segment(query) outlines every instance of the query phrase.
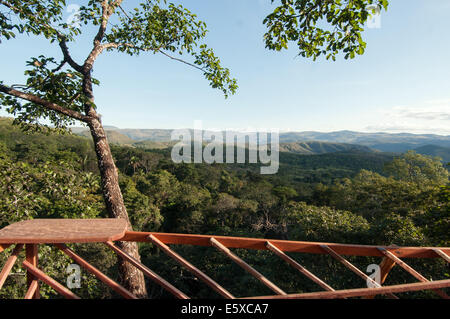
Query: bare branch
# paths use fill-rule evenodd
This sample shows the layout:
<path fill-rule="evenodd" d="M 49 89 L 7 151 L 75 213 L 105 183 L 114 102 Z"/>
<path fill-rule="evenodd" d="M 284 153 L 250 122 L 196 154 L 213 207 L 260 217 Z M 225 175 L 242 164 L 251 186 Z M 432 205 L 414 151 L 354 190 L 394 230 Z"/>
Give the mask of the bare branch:
<path fill-rule="evenodd" d="M 192 63 L 186 61 L 182 59 L 174 57 L 165 52 L 161 50 L 163 46 L 163 45 L 155 49 L 149 48 L 142 48 L 135 45 L 131 43 L 106 43 L 101 46 L 101 50 L 100 52 L 104 50 L 104 49 L 113 48 L 117 48 L 122 46 L 131 48 L 143 51 L 153 51 L 156 53 L 158 52 L 173 60 L 180 62 L 204 72 L 205 70 L 202 68 Z"/>
<path fill-rule="evenodd" d="M 59 45 L 62 51 L 64 57 L 64 61 L 66 62 L 73 68 L 77 71 L 81 73 L 83 70 L 82 66 L 78 64 L 72 59 L 70 55 L 69 50 L 66 43 L 66 38 L 62 35 L 58 33 Z"/>
<path fill-rule="evenodd" d="M 67 104 L 69 105 L 73 103 L 75 100 L 81 96 L 81 93 L 79 92 L 77 92 L 69 101 Z"/>
<path fill-rule="evenodd" d="M 65 115 L 80 121 L 87 123 L 91 122 L 93 118 L 89 116 L 86 116 L 78 112 L 61 106 L 55 103 L 44 100 L 39 97 L 35 95 L 16 90 L 12 88 L 0 84 L 0 92 L 2 92 L 28 101 L 42 106 L 46 108 L 57 112 L 63 115 Z"/>
<path fill-rule="evenodd" d="M 118 6 L 123 13 L 128 19 L 128 20 L 132 21 L 132 20 L 125 11 L 122 7 L 123 6 L 119 5 Z"/>
<path fill-rule="evenodd" d="M 11 85 L 11 88 L 19 88 L 28 89 L 29 87 L 29 86 L 21 84 L 15 84 Z"/>
<path fill-rule="evenodd" d="M 171 59 L 185 64 L 202 71 L 204 72 L 205 70 L 202 68 L 192 63 L 186 61 L 182 59 L 174 57 L 170 55 L 163 51 L 159 50 L 158 52 L 159 52 L 167 57 Z"/>
<path fill-rule="evenodd" d="M 60 64 L 59 66 L 52 70 L 50 71 L 53 73 L 60 71 L 64 65 L 65 65 L 66 61 L 67 60 L 63 59 Z"/>
<path fill-rule="evenodd" d="M 142 48 L 135 45 L 131 43 L 106 43 L 101 46 L 101 50 L 112 48 L 117 48 L 122 46 L 131 48 L 136 49 L 142 51 L 152 51 L 156 53 L 158 52 L 173 60 L 180 62 L 195 68 L 202 71 L 206 71 L 204 69 L 192 63 L 186 61 L 182 59 L 174 57 L 163 51 L 160 49 L 164 46 L 160 46 L 160 47 L 155 49 L 151 48 Z"/>
<path fill-rule="evenodd" d="M 143 51 L 153 51 L 156 53 L 158 52 L 173 60 L 177 61 L 197 69 L 204 72 L 204 68 L 202 68 L 192 63 L 191 63 L 179 58 L 177 58 L 161 50 L 162 46 L 158 48 L 154 49 L 150 48 L 142 48 L 135 45 L 131 43 L 106 43 L 101 46 L 97 55 L 101 53 L 104 49 L 113 48 L 117 48 L 121 46 L 132 48 Z"/>

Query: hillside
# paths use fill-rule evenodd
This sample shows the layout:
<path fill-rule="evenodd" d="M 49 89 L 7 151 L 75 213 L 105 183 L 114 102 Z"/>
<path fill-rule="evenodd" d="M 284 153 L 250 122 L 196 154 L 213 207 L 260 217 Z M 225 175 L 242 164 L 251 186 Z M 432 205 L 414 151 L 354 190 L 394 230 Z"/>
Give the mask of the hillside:
<path fill-rule="evenodd" d="M 108 140 L 110 144 L 125 145 L 132 145 L 135 141 L 123 134 L 116 130 L 105 130 Z M 78 135 L 86 137 L 91 138 L 91 135 L 89 131 L 83 131 L 79 133 L 78 134 Z"/>
<path fill-rule="evenodd" d="M 371 153 L 381 150 L 379 157 L 385 160 L 392 158 L 392 153 L 402 153 L 412 149 L 420 154 L 440 157 L 446 162 L 450 162 L 450 147 L 428 144 L 417 146 L 418 140 L 423 141 L 427 139 L 438 140 L 445 145 L 450 138 L 446 136 L 430 135 L 419 136 L 412 134 L 398 134 L 376 133 L 384 139 L 402 139 L 411 142 L 375 144 L 371 146 L 345 143 L 316 141 L 280 143 L 280 152 L 302 155 L 315 155 L 333 153 L 348 153 L 349 158 L 355 156 L 354 152 L 365 153 Z M 177 142 L 170 140 L 170 130 L 122 130 L 108 125 L 106 131 L 110 144 L 122 146 L 131 146 L 136 148 L 161 150 L 169 148 Z M 45 141 L 44 134 L 24 135 L 18 127 L 13 127 L 11 118 L 0 117 L 0 138 L 6 139 L 7 143 L 21 144 L 25 137 L 34 141 L 30 147 L 37 148 Z M 365 133 L 345 132 L 327 133 L 306 132 L 302 133 L 286 133 L 280 135 L 280 141 L 287 141 L 302 137 L 306 138 L 319 137 L 326 139 L 336 139 L 365 141 L 362 137 L 366 134 L 366 142 L 369 135 Z M 91 137 L 87 128 L 72 128 L 73 135 L 61 136 L 55 135 L 50 143 L 59 149 L 64 146 L 55 144 L 64 144 L 62 140 L 71 140 L 71 144 L 75 148 L 82 144 L 90 143 Z M 89 140 L 81 139 L 76 135 L 87 137 Z M 149 136 L 151 139 L 137 140 Z M 134 136 L 136 140 L 132 139 L 129 135 Z M 11 135 L 12 139 L 6 138 Z"/>
<path fill-rule="evenodd" d="M 293 152 L 301 154 L 319 154 L 330 151 L 344 151 L 349 149 L 342 146 L 342 144 L 347 144 L 358 145 L 359 150 L 363 146 L 370 148 L 364 150 L 369 151 L 377 150 L 384 152 L 403 153 L 409 150 L 413 150 L 428 145 L 433 145 L 441 147 L 450 148 L 450 136 L 446 136 L 429 134 L 420 134 L 400 133 L 396 134 L 379 132 L 380 133 L 367 133 L 348 131 L 342 131 L 325 133 L 312 131 L 310 132 L 292 132 L 280 133 L 280 144 L 291 144 L 284 147 L 285 151 Z M 106 127 L 110 131 L 114 131 L 126 136 L 135 142 L 147 141 L 152 142 L 171 142 L 171 129 L 121 129 L 113 127 Z M 72 128 L 72 131 L 77 134 L 82 134 L 87 128 Z M 319 144 L 310 144 L 314 142 L 331 143 L 341 144 L 341 145 L 330 145 L 321 147 Z M 302 145 L 302 143 L 308 143 L 308 145 Z"/>
<path fill-rule="evenodd" d="M 368 169 L 382 174 L 384 164 L 393 158 L 392 154 L 371 151 L 368 147 L 338 143 L 309 142 L 307 143 L 292 143 L 279 145 L 281 149 L 280 158 L 280 169 L 278 174 L 272 178 L 279 178 L 291 181 L 302 182 L 319 182 L 328 184 L 340 178 L 354 176 L 361 169 Z M 79 132 L 80 135 L 32 134 L 25 134 L 16 126 L 12 125 L 12 118 L 0 118 L 0 140 L 5 142 L 7 147 L 13 152 L 17 152 L 29 160 L 45 157 L 49 160 L 66 158 L 81 157 L 86 159 L 78 160 L 87 170 L 96 171 L 96 159 L 90 135 L 86 130 Z M 170 161 L 170 147 L 176 142 L 157 142 L 148 140 L 136 142 L 117 131 L 106 130 L 118 165 L 126 172 L 131 156 L 145 156 L 149 162 L 153 162 L 153 158 L 159 158 L 161 153 Z M 244 171 L 259 172 L 260 164 L 234 164 L 230 165 L 220 165 L 230 171 Z M 205 169 L 211 165 L 204 165 Z M 42 155 L 42 150 L 47 150 Z"/>
<path fill-rule="evenodd" d="M 374 152 L 371 148 L 365 146 L 341 143 L 319 142 L 311 141 L 313 142 L 304 142 L 284 143 L 280 144 L 280 152 L 287 152 L 299 154 L 321 154 L 339 152 L 357 151 L 366 152 Z"/>
<path fill-rule="evenodd" d="M 293 132 L 280 134 L 280 142 L 288 143 L 293 142 L 313 140 L 318 141 L 344 143 L 364 145 L 383 151 L 396 152 L 402 152 L 425 145 L 430 144 L 447 147 L 450 147 L 450 136 L 445 136 L 429 134 L 394 133 L 367 133 L 348 131 L 340 131 L 338 132 L 323 133 L 317 132 Z"/>
<path fill-rule="evenodd" d="M 148 140 L 143 140 L 145 141 L 134 142 L 133 145 L 134 147 L 146 149 L 166 149 L 174 145 L 176 143 L 174 142 L 159 142 Z"/>
<path fill-rule="evenodd" d="M 416 152 L 420 154 L 432 156 L 436 156 L 442 158 L 444 162 L 450 162 L 450 147 L 444 147 L 433 145 L 426 145 L 415 149 Z"/>

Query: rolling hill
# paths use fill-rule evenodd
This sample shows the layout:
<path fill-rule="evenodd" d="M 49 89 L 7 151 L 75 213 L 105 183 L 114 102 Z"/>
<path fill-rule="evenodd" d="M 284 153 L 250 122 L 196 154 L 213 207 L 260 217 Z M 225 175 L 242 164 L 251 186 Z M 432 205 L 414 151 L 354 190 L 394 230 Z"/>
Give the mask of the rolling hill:
<path fill-rule="evenodd" d="M 369 152 L 373 152 L 375 151 L 366 146 L 350 144 L 341 143 L 337 143 L 321 142 L 311 141 L 313 142 L 304 142 L 284 143 L 280 144 L 280 152 L 287 152 L 299 154 L 307 154 L 311 155 L 316 154 L 321 154 L 339 152 L 348 152 L 352 151 Z"/>
<path fill-rule="evenodd" d="M 280 134 L 280 142 L 286 143 L 311 140 L 327 142 L 342 143 L 355 144 L 367 146 L 381 151 L 394 152 L 402 152 L 429 144 L 445 147 L 450 147 L 450 136 L 445 136 L 429 134 L 422 134 L 400 133 L 396 134 L 390 133 L 367 133 L 348 131 L 340 131 L 338 132 L 325 133 L 315 132 L 293 132 Z"/>
<path fill-rule="evenodd" d="M 351 151 L 370 152 L 378 151 L 394 153 L 403 153 L 409 150 L 414 150 L 421 154 L 428 155 L 438 156 L 442 157 L 445 161 L 449 160 L 448 149 L 450 149 L 450 136 L 435 135 L 431 134 L 391 133 L 366 133 L 350 131 L 342 131 L 325 133 L 310 131 L 303 132 L 290 132 L 280 133 L 280 151 L 301 154 L 323 154 L 333 152 Z M 142 148 L 152 148 L 161 149 L 169 147 L 175 143 L 171 139 L 171 129 L 121 129 L 111 126 L 105 126 L 109 138 L 111 143 L 122 145 L 132 145 Z M 86 136 L 90 136 L 86 128 L 75 127 L 71 130 L 76 134 Z"/>
<path fill-rule="evenodd" d="M 415 149 L 427 145 L 434 145 L 442 147 L 450 147 L 450 136 L 427 134 L 395 133 L 368 133 L 349 131 L 342 131 L 325 133 L 319 132 L 307 131 L 305 132 L 290 132 L 280 133 L 280 143 L 288 143 L 311 142 L 311 141 L 320 142 L 352 144 L 367 146 L 373 149 L 389 152 L 404 152 L 408 150 Z M 110 131 L 115 131 L 127 136 L 136 142 L 141 141 L 167 142 L 171 141 L 171 134 L 172 130 L 168 129 L 121 129 L 114 127 L 104 127 Z M 75 134 L 79 134 L 86 130 L 86 128 L 71 128 Z"/>
<path fill-rule="evenodd" d="M 450 148 L 433 145 L 426 145 L 415 149 L 416 152 L 420 154 L 426 155 L 435 156 L 442 158 L 444 162 L 450 162 Z"/>
<path fill-rule="evenodd" d="M 126 135 L 123 134 L 116 130 L 105 130 L 108 140 L 110 144 L 123 145 L 132 145 L 136 142 L 130 138 Z M 81 132 L 76 135 L 78 135 L 86 137 L 91 138 L 91 136 L 90 132 L 86 130 Z"/>

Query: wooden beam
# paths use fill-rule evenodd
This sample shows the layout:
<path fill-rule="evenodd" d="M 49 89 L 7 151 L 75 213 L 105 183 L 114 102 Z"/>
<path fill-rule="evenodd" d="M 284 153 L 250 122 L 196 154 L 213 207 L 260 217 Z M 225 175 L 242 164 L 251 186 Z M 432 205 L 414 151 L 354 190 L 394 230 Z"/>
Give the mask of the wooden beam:
<path fill-rule="evenodd" d="M 437 254 L 437 255 L 441 257 L 449 263 L 450 263 L 450 257 L 441 250 L 436 248 L 432 250 Z"/>
<path fill-rule="evenodd" d="M 180 264 L 201 280 L 210 287 L 225 298 L 230 299 L 236 299 L 233 295 L 204 273 L 190 263 L 168 247 L 168 246 L 161 242 L 158 238 L 153 235 L 150 235 L 149 238 L 152 242 L 166 253 L 170 257 Z"/>
<path fill-rule="evenodd" d="M 307 277 L 324 289 L 328 291 L 335 291 L 334 289 L 319 278 L 313 274 L 304 267 L 297 262 L 279 249 L 269 241 L 267 241 L 266 245 L 268 249 L 275 253 L 277 255 L 284 260 L 293 267 L 298 270 Z"/>
<path fill-rule="evenodd" d="M 120 256 L 140 270 L 148 277 L 153 281 L 168 291 L 172 294 L 179 299 L 189 299 L 189 297 L 161 277 L 137 260 L 128 254 L 117 247 L 111 242 L 105 242 L 105 244 L 113 250 Z"/>
<path fill-rule="evenodd" d="M 326 245 L 322 245 L 321 247 L 330 255 L 334 258 L 340 262 L 346 267 L 352 271 L 367 282 L 369 282 L 379 289 L 380 285 L 380 284 L 375 281 L 366 274 L 364 273 L 355 266 L 332 249 Z"/>
<path fill-rule="evenodd" d="M 377 289 L 381 287 L 381 285 L 375 281 L 352 264 L 347 260 L 337 253 L 332 249 L 326 245 L 323 245 L 320 247 L 334 258 L 340 262 L 349 269 L 366 281 L 366 283 L 369 282 Z M 391 298 L 398 299 L 398 297 L 392 294 L 388 294 Z M 373 288 L 367 288 L 370 289 L 375 289 Z"/>
<path fill-rule="evenodd" d="M 38 245 L 36 244 L 27 244 L 26 247 L 26 261 L 32 265 L 37 268 L 38 266 Z M 27 272 L 27 287 L 29 288 L 33 282 L 33 281 L 37 281 L 37 279 L 33 274 L 28 271 Z M 39 299 L 40 297 L 39 287 L 37 287 L 34 294 L 33 299 Z"/>
<path fill-rule="evenodd" d="M 127 228 L 127 223 L 125 220 L 116 218 L 102 218 L 100 219 L 34 219 L 21 221 L 7 226 L 0 230 L 0 244 L 7 243 L 41 244 L 58 243 L 77 243 L 98 242 L 113 241 L 123 237 Z"/>
<path fill-rule="evenodd" d="M 377 248 L 382 246 L 358 245 L 312 242 L 292 241 L 283 240 L 221 236 L 182 234 L 143 232 L 137 232 L 127 231 L 120 241 L 149 242 L 148 236 L 152 235 L 156 236 L 160 241 L 167 245 L 173 244 L 203 246 L 211 246 L 210 239 L 214 238 L 219 241 L 227 248 L 237 248 L 261 250 L 268 250 L 265 244 L 268 240 L 279 248 L 282 252 L 296 252 L 316 254 L 326 254 L 320 246 L 325 244 L 341 255 L 358 256 L 365 256 L 384 257 Z M 432 251 L 433 247 L 398 247 L 391 251 L 397 256 L 403 258 L 437 258 L 436 254 Z M 441 248 L 437 247 L 446 253 L 450 255 L 450 247 L 445 247 Z M 391 249 L 393 247 L 385 247 Z"/>
<path fill-rule="evenodd" d="M 122 286 L 104 274 L 99 270 L 95 267 L 90 264 L 78 255 L 64 244 L 55 244 L 55 246 L 65 253 L 69 257 L 89 272 L 95 276 L 101 281 L 122 296 L 127 299 L 138 299 L 137 297 Z"/>
<path fill-rule="evenodd" d="M 281 289 L 244 261 L 240 258 L 231 252 L 228 248 L 223 245 L 217 240 L 215 238 L 211 238 L 210 241 L 213 246 L 226 255 L 242 268 L 248 272 L 271 290 L 280 295 L 286 295 L 286 293 Z"/>
<path fill-rule="evenodd" d="M 23 247 L 23 244 L 17 244 L 14 249 L 11 255 L 7 260 L 1 272 L 0 273 L 0 290 L 3 286 L 5 282 L 17 259 L 19 254 Z"/>
<path fill-rule="evenodd" d="M 32 281 L 32 282 L 28 289 L 24 298 L 25 299 L 33 299 L 33 295 L 34 296 L 36 291 L 38 287 L 38 281 L 36 280 L 34 281 Z"/>
<path fill-rule="evenodd" d="M 382 286 L 386 280 L 388 275 L 392 269 L 395 265 L 395 262 L 388 258 L 384 257 L 382 260 L 382 261 L 379 266 L 380 266 L 380 283 Z"/>
<path fill-rule="evenodd" d="M 399 293 L 434 289 L 450 287 L 450 279 L 444 280 L 429 282 L 422 282 L 389 286 L 384 286 L 376 289 L 370 288 L 362 288 L 342 290 L 318 292 L 298 294 L 291 294 L 283 296 L 278 295 L 270 296 L 266 296 L 246 297 L 241 299 L 329 299 L 346 298 L 359 297 L 382 294 Z"/>
<path fill-rule="evenodd" d="M 380 251 L 387 257 L 391 259 L 397 264 L 417 279 L 422 282 L 428 282 L 429 280 L 427 279 L 422 275 L 396 256 L 389 251 L 383 248 L 379 248 Z M 445 299 L 449 299 L 448 295 L 443 291 L 441 290 L 433 290 L 434 292 L 440 296 Z"/>
<path fill-rule="evenodd" d="M 59 293 L 66 298 L 71 299 L 80 299 L 78 296 L 62 285 L 52 278 L 47 275 L 31 263 L 29 261 L 25 260 L 24 262 L 23 260 L 23 265 L 27 270 L 29 272 L 36 278 L 47 284 Z M 31 285 L 31 283 L 29 288 L 30 290 Z"/>

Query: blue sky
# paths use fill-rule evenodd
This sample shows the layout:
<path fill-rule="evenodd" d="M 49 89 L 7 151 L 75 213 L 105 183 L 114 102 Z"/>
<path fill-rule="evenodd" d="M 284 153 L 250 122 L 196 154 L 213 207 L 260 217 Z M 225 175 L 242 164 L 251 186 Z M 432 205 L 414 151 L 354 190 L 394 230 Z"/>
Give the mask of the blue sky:
<path fill-rule="evenodd" d="M 195 120 L 201 120 L 206 129 L 279 129 L 283 131 L 322 131 L 351 130 L 370 132 L 375 131 L 450 134 L 450 44 L 448 40 L 450 0 L 391 0 L 388 12 L 382 12 L 379 28 L 368 28 L 365 32 L 367 52 L 353 60 L 338 59 L 335 63 L 321 59 L 315 62 L 296 56 L 297 52 L 293 43 L 290 50 L 281 53 L 265 50 L 263 41 L 264 27 L 261 20 L 275 7 L 267 0 L 180 0 L 172 2 L 183 4 L 208 25 L 209 33 L 206 41 L 238 80 L 239 91 L 226 101 L 219 91 L 211 89 L 201 72 L 170 60 L 161 55 L 146 54 L 136 57 L 113 53 L 104 53 L 95 64 L 94 74 L 101 82 L 101 86 L 95 88 L 96 102 L 103 117 L 103 124 L 125 128 L 180 128 L 193 127 Z M 33 56 L 54 54 L 60 60 L 60 54 L 56 44 L 49 44 L 38 39 L 23 36 L 1 44 L 1 79 L 8 84 L 24 82 L 23 72 L 26 59 Z M 74 57 L 81 63 L 91 46 L 86 36 L 78 44 L 70 46 Z M 68 0 L 68 4 L 76 4 L 81 2 Z"/>

